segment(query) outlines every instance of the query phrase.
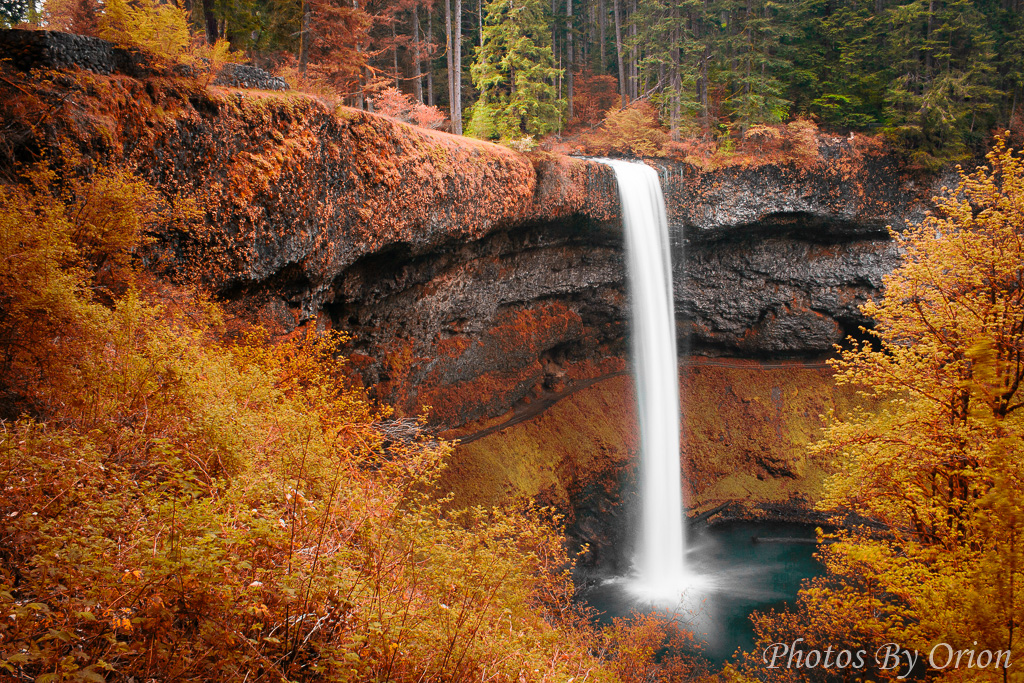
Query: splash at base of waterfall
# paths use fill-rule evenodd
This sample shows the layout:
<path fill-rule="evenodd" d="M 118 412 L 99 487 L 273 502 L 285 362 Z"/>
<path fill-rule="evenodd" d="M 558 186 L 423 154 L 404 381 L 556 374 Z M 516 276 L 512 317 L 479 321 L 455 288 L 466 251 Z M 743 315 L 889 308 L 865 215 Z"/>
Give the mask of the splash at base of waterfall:
<path fill-rule="evenodd" d="M 680 609 L 689 612 L 697 608 L 706 593 L 716 587 L 713 577 L 692 573 L 685 573 L 657 583 L 641 577 L 623 577 L 618 580 L 623 583 L 627 593 L 639 603 L 666 610 Z"/>
<path fill-rule="evenodd" d="M 629 575 L 595 581 L 581 592 L 581 600 L 597 612 L 596 622 L 610 625 L 615 618 L 650 612 L 670 616 L 681 626 L 694 634 L 701 644 L 700 655 L 719 665 L 729 660 L 739 647 L 749 651 L 755 644 L 755 635 L 749 618 L 752 612 L 780 608 L 794 602 L 803 580 L 822 574 L 824 568 L 814 559 L 816 534 L 815 525 L 760 521 L 756 522 L 727 522 L 710 527 L 702 525 L 690 530 L 685 564 L 689 573 L 687 583 L 669 587 L 669 592 L 651 594 L 643 582 Z M 777 542 L 758 542 L 767 536 Z"/>

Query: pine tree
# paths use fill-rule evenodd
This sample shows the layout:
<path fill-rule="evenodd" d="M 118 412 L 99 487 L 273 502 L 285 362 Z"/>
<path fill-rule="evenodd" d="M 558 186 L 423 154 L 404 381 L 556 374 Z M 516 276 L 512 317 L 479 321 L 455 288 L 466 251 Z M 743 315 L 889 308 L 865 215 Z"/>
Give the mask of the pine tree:
<path fill-rule="evenodd" d="M 638 29 L 636 40 L 630 42 L 630 47 L 639 51 L 641 56 L 639 65 L 640 81 L 646 85 L 645 92 L 651 92 L 651 99 L 660 106 L 662 116 L 675 134 L 685 126 L 684 121 L 698 117 L 703 120 L 707 115 L 707 60 L 711 50 L 707 28 L 709 23 L 708 5 L 702 0 L 643 0 L 632 20 Z"/>
<path fill-rule="evenodd" d="M 834 5 L 830 0 L 806 0 L 797 7 L 800 30 L 798 41 L 790 51 L 794 69 L 789 81 L 789 92 L 798 110 L 815 116 L 825 123 L 844 128 L 862 129 L 880 125 L 884 119 L 886 89 L 892 77 L 890 61 L 887 56 L 887 38 L 881 13 L 877 11 L 881 0 L 851 0 Z"/>
<path fill-rule="evenodd" d="M 512 139 L 527 135 L 540 135 L 556 129 L 561 112 L 561 102 L 557 100 L 554 82 L 563 72 L 555 67 L 551 44 L 550 29 L 540 0 L 492 0 L 488 3 L 482 47 L 478 48 L 476 58 L 471 71 L 474 84 L 481 94 L 472 110 L 471 133 L 479 137 Z"/>
<path fill-rule="evenodd" d="M 728 58 L 726 80 L 729 85 L 728 108 L 736 125 L 742 130 L 753 124 L 781 121 L 788 117 L 790 102 L 785 97 L 785 87 L 779 77 L 791 67 L 788 61 L 780 55 L 781 40 L 789 35 L 791 30 L 788 20 L 789 3 L 769 0 L 722 0 L 717 8 L 723 19 L 724 35 L 720 44 Z"/>

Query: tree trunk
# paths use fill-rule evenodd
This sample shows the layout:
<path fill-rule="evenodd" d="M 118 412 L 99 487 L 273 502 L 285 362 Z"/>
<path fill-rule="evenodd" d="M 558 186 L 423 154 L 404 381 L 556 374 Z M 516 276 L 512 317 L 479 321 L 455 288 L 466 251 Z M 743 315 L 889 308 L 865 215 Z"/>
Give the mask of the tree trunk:
<path fill-rule="evenodd" d="M 462 0 L 455 0 L 454 51 L 453 61 L 455 70 L 454 96 L 453 132 L 458 135 L 462 135 L 462 86 L 461 82 L 462 74 L 462 51 L 461 47 L 462 35 Z"/>
<path fill-rule="evenodd" d="M 672 139 L 678 141 L 680 137 L 681 115 L 681 99 L 682 79 L 681 74 L 682 66 L 679 45 L 679 27 L 680 21 L 677 10 L 673 10 L 674 25 L 671 32 L 673 43 L 671 54 L 672 60 L 671 84 L 672 92 L 671 98 L 670 131 Z"/>
<path fill-rule="evenodd" d="M 412 18 L 413 40 L 412 46 L 413 54 L 413 72 L 414 96 L 417 102 L 423 104 L 423 98 L 420 41 L 420 23 L 418 13 L 418 6 L 412 7 Z"/>
<path fill-rule="evenodd" d="M 695 23 L 695 34 L 702 46 L 701 54 L 698 58 L 697 89 L 697 98 L 700 105 L 705 128 L 709 128 L 709 89 L 708 66 L 711 58 L 708 38 L 705 37 L 705 19 L 707 15 L 709 0 L 705 0 L 704 12 Z"/>
<path fill-rule="evenodd" d="M 453 31 L 451 11 L 451 0 L 445 0 L 446 57 L 447 61 L 447 76 L 449 107 L 449 113 L 451 132 L 455 133 L 455 127 L 456 109 L 455 111 L 454 68 Z"/>
<path fill-rule="evenodd" d="M 630 35 L 632 39 L 632 46 L 630 49 L 630 59 L 629 78 L 631 89 L 631 100 L 639 99 L 638 53 L 636 43 L 637 28 L 635 21 L 630 21 Z M 637 1 L 633 0 L 632 3 L 630 17 L 634 17 L 637 11 Z"/>
<path fill-rule="evenodd" d="M 482 49 L 484 45 L 484 21 L 483 17 L 484 15 L 483 10 L 484 0 L 478 0 L 478 17 L 479 39 L 479 45 Z"/>
<path fill-rule="evenodd" d="M 620 0 L 613 0 L 613 5 L 615 29 L 616 50 L 617 54 L 620 92 L 621 96 L 621 105 L 623 108 L 629 103 L 628 85 L 626 79 L 625 67 L 622 42 Z"/>
<path fill-rule="evenodd" d="M 360 66 L 357 85 L 358 89 L 356 96 L 356 107 L 361 110 L 366 107 L 365 92 L 366 79 L 365 78 L 365 69 Z M 362 53 L 362 44 L 357 41 L 356 48 L 357 53 Z M 359 10 L 359 0 L 353 0 L 353 7 L 355 10 Z"/>
<path fill-rule="evenodd" d="M 558 9 L 557 0 L 551 0 L 550 7 L 552 19 L 551 23 L 552 53 L 556 66 L 560 66 L 560 51 L 558 39 L 557 13 Z"/>
<path fill-rule="evenodd" d="M 928 11 L 928 16 L 926 25 L 925 46 L 926 51 L 925 60 L 925 64 L 928 80 L 932 76 L 934 65 L 933 50 L 930 43 L 934 28 L 933 26 L 934 16 L 934 0 L 929 0 Z"/>
<path fill-rule="evenodd" d="M 217 29 L 217 20 L 213 10 L 213 4 L 214 0 L 204 0 L 203 5 L 204 11 L 205 28 L 207 43 L 212 46 L 216 41 L 218 36 Z"/>
<path fill-rule="evenodd" d="M 1016 112 L 1017 105 L 1020 88 L 1018 85 L 1014 85 L 1013 92 L 1013 98 L 1011 108 L 1010 115 L 1008 123 L 1007 128 L 1012 130 L 1013 125 Z"/>
<path fill-rule="evenodd" d="M 302 4 L 302 12 L 300 38 L 299 63 L 299 67 L 300 73 L 305 74 L 308 61 L 310 34 L 310 28 L 311 10 L 309 0 L 304 0 Z"/>
<path fill-rule="evenodd" d="M 566 72 L 567 80 L 568 120 L 571 121 L 574 117 L 573 96 L 574 98 L 574 73 L 573 30 L 573 7 L 572 0 L 567 0 L 566 50 L 567 52 L 567 68 Z"/>
<path fill-rule="evenodd" d="M 427 104 L 430 106 L 435 106 L 434 79 L 433 43 L 433 30 L 432 7 L 428 7 L 427 14 L 427 42 L 429 46 L 431 57 L 428 61 L 427 78 Z"/>
<path fill-rule="evenodd" d="M 395 86 L 396 89 L 400 89 L 400 70 L 398 50 L 397 32 L 396 28 L 397 18 L 397 14 L 392 23 L 391 28 L 393 43 L 393 67 Z"/>
<path fill-rule="evenodd" d="M 604 0 L 599 0 L 599 45 L 600 63 L 598 71 L 599 74 L 604 74 L 606 67 L 606 45 L 607 23 L 607 8 Z"/>

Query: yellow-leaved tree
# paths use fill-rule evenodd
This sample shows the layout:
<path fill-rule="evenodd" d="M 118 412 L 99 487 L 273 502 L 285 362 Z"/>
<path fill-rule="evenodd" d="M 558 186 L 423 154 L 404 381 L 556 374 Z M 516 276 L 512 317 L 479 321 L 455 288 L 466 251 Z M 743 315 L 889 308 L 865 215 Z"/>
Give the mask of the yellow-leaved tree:
<path fill-rule="evenodd" d="M 894 234 L 905 254 L 901 265 L 886 279 L 884 297 L 862 308 L 876 323 L 873 339 L 843 352 L 836 362 L 838 381 L 858 386 L 882 407 L 833 422 L 816 448 L 836 459 L 840 469 L 828 484 L 822 508 L 843 514 L 852 512 L 873 523 L 836 534 L 820 554 L 829 573 L 806 586 L 795 611 L 762 615 L 756 623 L 762 647 L 803 637 L 803 650 L 850 647 L 868 652 L 864 669 L 768 669 L 759 651 L 750 654 L 740 673 L 775 680 L 879 680 L 907 674 L 908 665 L 886 668 L 874 660 L 877 648 L 891 641 L 921 653 L 916 670 L 948 680 L 1023 680 L 1024 668 L 995 653 L 1022 651 L 1020 626 L 1024 610 L 1024 396 L 1020 390 L 1024 372 L 1024 162 L 999 140 L 987 158 L 989 163 L 970 174 L 963 173 L 958 187 L 937 200 L 938 213 L 903 234 Z"/>
<path fill-rule="evenodd" d="M 187 13 L 173 4 L 163 4 L 145 0 L 130 4 L 124 0 L 108 0 L 99 21 L 99 36 L 115 43 L 140 47 L 157 55 L 172 60 L 179 59 L 186 54 L 190 41 Z"/>

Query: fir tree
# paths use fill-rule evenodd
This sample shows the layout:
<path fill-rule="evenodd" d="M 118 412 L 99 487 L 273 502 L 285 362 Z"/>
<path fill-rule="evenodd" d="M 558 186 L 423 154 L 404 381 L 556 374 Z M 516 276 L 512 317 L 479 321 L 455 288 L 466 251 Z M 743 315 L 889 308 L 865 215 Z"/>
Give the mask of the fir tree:
<path fill-rule="evenodd" d="M 487 15 L 483 31 L 483 45 L 477 49 L 476 58 L 471 70 L 473 82 L 480 94 L 474 107 L 470 126 L 472 134 L 479 137 L 512 139 L 527 135 L 540 135 L 556 129 L 561 113 L 561 103 L 557 98 L 554 83 L 562 71 L 555 67 L 551 44 L 551 31 L 540 0 L 492 0 L 487 6 Z"/>
<path fill-rule="evenodd" d="M 890 57 L 895 72 L 886 94 L 888 133 L 897 143 L 914 149 L 912 156 L 921 166 L 936 167 L 947 161 L 965 158 L 968 154 L 965 138 L 976 129 L 979 116 L 990 110 L 1001 94 L 993 87 L 995 81 L 993 41 L 982 14 L 970 0 L 916 0 L 888 11 Z"/>
<path fill-rule="evenodd" d="M 785 13 L 788 9 L 787 3 L 768 0 L 722 0 L 718 7 L 725 33 L 721 42 L 728 57 L 726 64 L 729 87 L 728 107 L 736 124 L 742 129 L 757 123 L 782 121 L 788 116 L 790 103 L 784 96 L 785 87 L 780 77 L 790 66 L 789 62 L 779 55 L 782 38 L 789 35 L 790 29 Z"/>

